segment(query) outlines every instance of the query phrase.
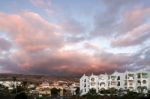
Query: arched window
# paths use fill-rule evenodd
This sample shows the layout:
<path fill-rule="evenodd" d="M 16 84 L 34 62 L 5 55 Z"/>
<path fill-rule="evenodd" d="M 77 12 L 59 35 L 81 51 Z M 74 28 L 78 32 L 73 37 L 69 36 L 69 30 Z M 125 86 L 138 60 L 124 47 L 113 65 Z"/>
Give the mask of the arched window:
<path fill-rule="evenodd" d="M 94 81 L 96 79 L 92 78 L 91 77 L 91 81 Z"/>
<path fill-rule="evenodd" d="M 106 83 L 102 82 L 101 81 L 100 86 L 105 86 L 105 84 Z"/>

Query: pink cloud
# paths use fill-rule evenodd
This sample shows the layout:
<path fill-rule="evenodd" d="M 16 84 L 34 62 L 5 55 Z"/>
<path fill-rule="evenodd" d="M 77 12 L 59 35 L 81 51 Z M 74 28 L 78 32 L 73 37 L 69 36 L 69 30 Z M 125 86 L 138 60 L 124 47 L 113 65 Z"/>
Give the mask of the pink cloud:
<path fill-rule="evenodd" d="M 149 36 L 150 24 L 146 23 L 145 23 L 148 19 L 150 15 L 150 8 L 139 7 L 137 8 L 136 8 L 132 10 L 126 11 L 123 15 L 122 19 L 119 25 L 121 25 L 118 28 L 118 32 L 119 36 L 115 38 L 111 41 L 111 45 L 117 47 L 117 46 L 120 47 L 125 47 L 129 46 L 138 45 L 143 43 L 147 40 Z"/>
<path fill-rule="evenodd" d="M 125 32 L 131 31 L 133 29 L 144 23 L 150 15 L 150 8 L 138 8 L 140 7 L 136 8 L 132 10 L 128 11 L 123 14 L 123 18 L 119 28 L 120 28 L 120 31 L 124 33 Z"/>
<path fill-rule="evenodd" d="M 17 46 L 17 50 L 10 55 L 11 60 L 18 69 L 14 70 L 19 70 L 26 73 L 45 74 L 54 74 L 56 73 L 57 75 L 78 74 L 96 72 L 96 73 L 101 72 L 110 72 L 116 69 L 119 70 L 123 70 L 123 66 L 127 64 L 129 64 L 132 59 L 130 56 L 119 54 L 112 54 L 105 52 L 99 53 L 101 52 L 95 51 L 98 52 L 94 55 L 92 55 L 88 53 L 82 53 L 82 51 L 62 51 L 64 52 L 59 51 L 59 49 L 68 44 L 64 42 L 64 38 L 54 31 L 57 29 L 62 26 L 58 26 L 50 23 L 40 16 L 39 14 L 31 12 L 23 12 L 25 13 L 16 14 L 12 14 L 0 13 L 0 31 L 4 31 L 3 32 L 8 34 L 8 36 L 12 39 L 12 43 L 16 45 Z M 95 46 L 91 45 L 86 46 L 97 50 Z M 8 65 L 6 68 L 9 69 Z"/>
<path fill-rule="evenodd" d="M 150 34 L 149 35 L 150 28 L 150 24 L 144 24 L 140 26 L 136 28 L 135 28 L 131 31 L 127 32 L 125 35 L 118 37 L 120 38 L 114 39 L 113 39 L 111 43 L 113 47 L 114 46 L 118 46 L 122 47 L 127 46 L 131 46 L 141 44 L 143 43 L 149 38 Z"/>
<path fill-rule="evenodd" d="M 18 45 L 26 50 L 31 51 L 42 50 L 46 48 L 52 48 L 52 49 L 62 45 L 63 41 L 62 43 L 62 38 L 55 34 L 55 29 L 58 27 L 55 25 L 51 24 L 45 20 L 39 15 L 35 13 L 31 12 L 25 12 L 18 15 L 10 15 L 2 13 L 0 13 L 0 29 L 8 33 L 11 37 Z M 8 20 L 10 21 L 5 21 Z"/>

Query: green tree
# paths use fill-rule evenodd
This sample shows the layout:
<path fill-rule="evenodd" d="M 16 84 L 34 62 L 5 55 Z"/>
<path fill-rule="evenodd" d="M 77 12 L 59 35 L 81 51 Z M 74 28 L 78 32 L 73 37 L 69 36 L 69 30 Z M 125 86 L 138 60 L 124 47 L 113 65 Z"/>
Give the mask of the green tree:
<path fill-rule="evenodd" d="M 15 94 L 17 94 L 17 83 L 16 82 L 17 78 L 14 76 L 12 77 L 13 83 L 13 89 L 15 89 Z"/>
<path fill-rule="evenodd" d="M 137 93 L 132 91 L 128 91 L 127 94 L 126 94 L 121 98 L 124 99 L 138 99 L 138 94 Z"/>
<path fill-rule="evenodd" d="M 29 91 L 28 87 L 27 89 L 28 82 L 26 81 L 22 81 L 21 85 L 26 93 L 30 92 Z"/>
<path fill-rule="evenodd" d="M 99 89 L 99 94 L 105 94 L 103 95 L 110 94 L 110 91 L 105 89 L 101 89 L 100 91 Z"/>
<path fill-rule="evenodd" d="M 113 88 L 110 88 L 109 91 L 111 95 L 117 94 L 117 89 Z"/>
<path fill-rule="evenodd" d="M 78 86 L 75 91 L 76 95 L 76 96 L 80 96 L 80 88 Z"/>
<path fill-rule="evenodd" d="M 15 99 L 28 99 L 28 98 L 25 92 L 22 92 L 18 94 L 15 96 Z"/>
<path fill-rule="evenodd" d="M 51 90 L 51 96 L 56 97 L 60 94 L 60 90 L 61 89 L 53 88 Z"/>
<path fill-rule="evenodd" d="M 28 83 L 27 81 L 22 81 L 22 86 L 26 88 Z"/>
<path fill-rule="evenodd" d="M 11 91 L 12 94 L 15 94 L 16 93 L 18 94 L 18 93 L 24 92 L 25 90 L 24 87 L 21 86 L 18 86 Z M 18 89 L 16 90 L 16 89 Z M 17 91 L 17 92 L 16 92 Z"/>
<path fill-rule="evenodd" d="M 0 84 L 0 95 L 9 95 L 10 94 L 8 88 L 8 87 L 3 86 L 5 85 Z"/>
<path fill-rule="evenodd" d="M 93 89 L 90 89 L 86 96 L 87 96 L 87 99 L 98 99 L 98 92 L 97 94 L 96 89 L 92 88 Z"/>

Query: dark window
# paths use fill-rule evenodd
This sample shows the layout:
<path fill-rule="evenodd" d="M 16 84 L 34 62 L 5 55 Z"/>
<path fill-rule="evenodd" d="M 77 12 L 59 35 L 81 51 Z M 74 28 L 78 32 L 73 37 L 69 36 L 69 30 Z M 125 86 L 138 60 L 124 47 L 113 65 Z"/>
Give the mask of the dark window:
<path fill-rule="evenodd" d="M 146 80 L 143 80 L 143 84 L 146 84 Z"/>
<path fill-rule="evenodd" d="M 137 78 L 141 78 L 141 76 L 139 72 L 137 76 L 139 77 Z"/>
<path fill-rule="evenodd" d="M 120 76 L 118 76 L 117 80 L 120 80 Z"/>
<path fill-rule="evenodd" d="M 140 80 L 136 81 L 140 84 L 141 84 L 141 81 Z"/>
<path fill-rule="evenodd" d="M 134 84 L 130 83 L 128 84 L 132 86 Z"/>
<path fill-rule="evenodd" d="M 125 85 L 127 85 L 127 82 L 125 82 Z"/>
<path fill-rule="evenodd" d="M 120 82 L 118 82 L 117 86 L 120 86 Z"/>

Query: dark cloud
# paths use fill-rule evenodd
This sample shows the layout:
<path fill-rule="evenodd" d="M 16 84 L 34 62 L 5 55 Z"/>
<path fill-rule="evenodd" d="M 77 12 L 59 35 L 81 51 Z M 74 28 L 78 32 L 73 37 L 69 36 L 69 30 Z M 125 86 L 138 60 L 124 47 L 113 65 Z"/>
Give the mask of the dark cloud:
<path fill-rule="evenodd" d="M 1 68 L 0 72 L 7 73 L 22 73 L 20 68 L 17 67 L 17 63 L 16 65 L 9 57 L 4 57 L 6 58 L 0 58 L 0 68 Z"/>

